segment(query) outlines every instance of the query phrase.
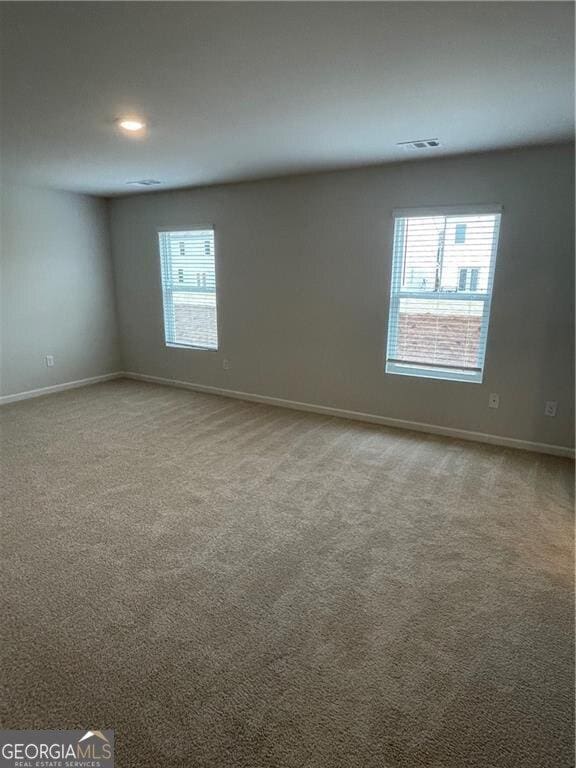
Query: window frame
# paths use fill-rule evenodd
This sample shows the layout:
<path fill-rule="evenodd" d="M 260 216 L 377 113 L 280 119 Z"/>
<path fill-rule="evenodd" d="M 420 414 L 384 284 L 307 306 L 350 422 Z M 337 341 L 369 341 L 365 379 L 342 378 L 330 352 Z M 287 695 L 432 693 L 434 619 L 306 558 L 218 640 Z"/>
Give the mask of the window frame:
<path fill-rule="evenodd" d="M 157 226 L 155 229 L 162 307 L 164 346 L 173 349 L 182 349 L 206 352 L 218 352 L 221 347 L 221 327 L 218 295 L 219 290 L 218 248 L 216 230 L 214 224 L 197 224 L 182 226 Z M 165 282 L 163 278 L 164 270 L 170 270 L 166 257 L 162 252 L 160 236 L 164 233 L 211 231 L 213 236 L 214 250 L 215 307 L 216 317 L 216 347 L 193 344 L 184 344 L 168 340 L 168 328 L 171 328 L 172 338 L 175 338 L 174 317 L 167 310 Z M 173 290 L 168 293 L 173 293 Z"/>
<path fill-rule="evenodd" d="M 387 340 L 384 358 L 384 374 L 407 376 L 439 380 L 482 384 L 483 383 L 490 320 L 495 271 L 498 254 L 499 238 L 503 205 L 476 205 L 395 209 L 392 213 L 392 258 L 390 277 Z M 404 242 L 403 237 L 397 237 L 397 227 L 404 225 L 404 220 L 408 218 L 433 217 L 449 216 L 495 215 L 496 219 L 492 237 L 491 254 L 486 292 L 456 291 L 455 292 L 402 290 L 402 278 L 404 263 L 404 257 L 402 251 Z M 398 318 L 401 299 L 410 298 L 444 301 L 462 301 L 464 293 L 466 301 L 483 301 L 483 306 L 480 339 L 476 367 L 467 371 L 447 365 L 424 366 L 395 358 L 393 353 L 397 349 L 398 333 L 398 321 L 392 322 L 392 318 Z"/>
<path fill-rule="evenodd" d="M 479 281 L 480 271 L 481 267 L 458 267 L 458 283 L 457 292 L 462 294 L 471 292 L 475 294 L 476 290 L 472 283 L 477 287 Z M 462 287 L 462 273 L 464 273 L 464 287 Z"/>

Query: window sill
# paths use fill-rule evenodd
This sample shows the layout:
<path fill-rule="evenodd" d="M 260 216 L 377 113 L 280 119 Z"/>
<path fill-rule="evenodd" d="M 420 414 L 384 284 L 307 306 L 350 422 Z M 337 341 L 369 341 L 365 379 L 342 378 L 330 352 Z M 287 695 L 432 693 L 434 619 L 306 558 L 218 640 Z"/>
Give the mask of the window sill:
<path fill-rule="evenodd" d="M 165 347 L 169 348 L 180 349 L 185 349 L 201 351 L 214 352 L 218 352 L 218 347 L 207 347 L 195 345 L 182 344 L 167 342 L 165 342 Z"/>
<path fill-rule="evenodd" d="M 469 372 L 462 370 L 458 370 L 444 369 L 440 367 L 436 368 L 420 368 L 413 365 L 386 362 L 385 374 L 401 375 L 422 378 L 451 381 L 481 384 L 483 379 L 483 371 L 478 371 Z"/>

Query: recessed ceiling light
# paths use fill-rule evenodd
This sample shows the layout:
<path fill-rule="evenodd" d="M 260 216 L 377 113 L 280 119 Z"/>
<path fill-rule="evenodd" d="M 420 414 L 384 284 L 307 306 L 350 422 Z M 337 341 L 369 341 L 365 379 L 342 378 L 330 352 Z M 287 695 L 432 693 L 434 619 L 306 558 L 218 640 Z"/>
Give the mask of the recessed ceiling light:
<path fill-rule="evenodd" d="M 144 180 L 139 180 L 126 182 L 127 185 L 144 186 L 152 186 L 161 184 L 161 181 L 154 179 L 142 179 Z"/>
<path fill-rule="evenodd" d="M 135 118 L 122 118 L 118 120 L 119 127 L 123 130 L 131 133 L 135 133 L 143 130 L 147 126 L 142 120 Z"/>

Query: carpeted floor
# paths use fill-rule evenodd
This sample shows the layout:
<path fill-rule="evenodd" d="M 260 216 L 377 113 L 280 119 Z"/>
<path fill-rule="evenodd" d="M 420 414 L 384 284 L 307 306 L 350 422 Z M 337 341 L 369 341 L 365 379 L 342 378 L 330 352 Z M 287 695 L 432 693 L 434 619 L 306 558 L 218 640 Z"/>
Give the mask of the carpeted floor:
<path fill-rule="evenodd" d="M 572 551 L 572 463 L 568 460 L 399 431 L 129 381 L 117 381 L 0 408 L 3 447 L 2 598 L 2 726 L 16 728 L 115 728 L 118 768 L 565 768 L 572 766 L 573 630 Z"/>

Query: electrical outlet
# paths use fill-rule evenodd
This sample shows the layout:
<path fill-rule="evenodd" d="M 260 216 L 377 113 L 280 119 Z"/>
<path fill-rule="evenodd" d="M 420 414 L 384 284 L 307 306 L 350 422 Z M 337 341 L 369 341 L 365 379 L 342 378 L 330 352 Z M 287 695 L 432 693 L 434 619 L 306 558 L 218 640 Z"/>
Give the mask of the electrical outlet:
<path fill-rule="evenodd" d="M 228 370 L 231 369 L 231 361 L 227 359 L 224 359 L 222 362 L 222 367 L 224 370 Z"/>
<path fill-rule="evenodd" d="M 555 417 L 557 414 L 557 409 L 558 405 L 557 401 L 546 401 L 545 406 L 544 415 L 551 417 Z"/>
<path fill-rule="evenodd" d="M 489 398 L 489 407 L 495 409 L 499 408 L 499 394 L 495 393 L 490 393 Z"/>
<path fill-rule="evenodd" d="M 54 356 L 52 355 L 46 355 L 45 360 L 46 366 L 49 367 L 53 367 L 55 363 L 54 360 Z"/>

